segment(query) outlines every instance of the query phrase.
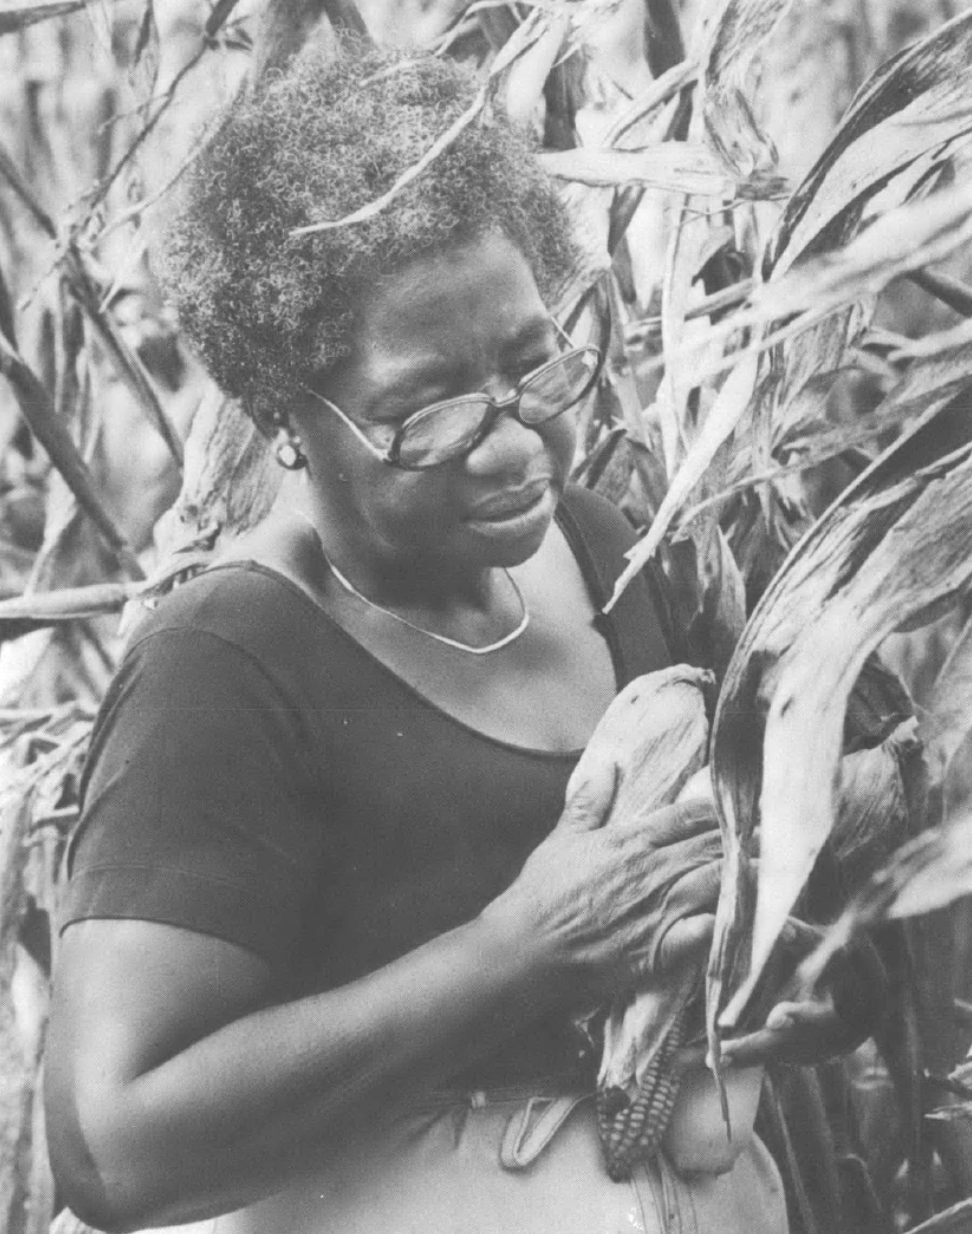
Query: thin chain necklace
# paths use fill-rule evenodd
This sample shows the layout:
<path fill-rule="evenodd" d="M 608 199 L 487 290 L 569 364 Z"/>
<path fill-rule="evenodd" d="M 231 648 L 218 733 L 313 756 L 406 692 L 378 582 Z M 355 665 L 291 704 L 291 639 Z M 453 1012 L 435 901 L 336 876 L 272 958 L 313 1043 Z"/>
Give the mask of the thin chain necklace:
<path fill-rule="evenodd" d="M 528 627 L 530 620 L 529 610 L 522 591 L 508 569 L 504 568 L 504 572 L 515 594 L 521 609 L 521 618 L 514 629 L 498 641 L 481 647 L 470 645 L 415 624 L 399 614 L 373 601 L 357 589 L 328 556 L 316 526 L 303 511 L 293 508 L 295 512 L 308 524 L 315 533 L 322 557 L 335 578 L 345 591 L 370 608 L 387 616 L 414 631 L 436 641 L 461 651 L 474 655 L 486 655 L 504 648 L 520 637 Z"/>

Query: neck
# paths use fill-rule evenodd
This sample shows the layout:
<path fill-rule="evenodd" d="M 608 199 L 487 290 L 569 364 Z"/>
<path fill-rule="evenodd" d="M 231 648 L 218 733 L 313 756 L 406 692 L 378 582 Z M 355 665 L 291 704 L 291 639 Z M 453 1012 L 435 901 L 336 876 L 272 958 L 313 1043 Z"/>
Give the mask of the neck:
<path fill-rule="evenodd" d="M 343 522 L 315 508 L 314 501 L 306 499 L 288 502 L 288 509 L 296 513 L 314 529 L 326 562 L 337 568 L 345 579 L 370 600 L 383 606 L 444 614 L 461 611 L 488 612 L 506 571 L 499 567 L 473 567 L 415 553 L 404 555 L 401 550 L 349 533 Z"/>

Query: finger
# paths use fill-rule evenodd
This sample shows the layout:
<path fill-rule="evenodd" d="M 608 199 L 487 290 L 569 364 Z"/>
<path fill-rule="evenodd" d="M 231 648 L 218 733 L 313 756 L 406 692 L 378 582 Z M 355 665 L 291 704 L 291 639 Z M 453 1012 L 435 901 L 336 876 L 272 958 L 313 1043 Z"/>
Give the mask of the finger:
<path fill-rule="evenodd" d="M 774 1062 L 795 1063 L 817 1061 L 840 1049 L 842 1041 L 842 1026 L 829 1004 L 810 1002 L 783 1002 L 774 1007 L 762 1029 L 723 1043 L 722 1055 L 727 1066 L 740 1067 L 760 1063 Z"/>
<path fill-rule="evenodd" d="M 816 1027 L 831 1023 L 834 1017 L 834 1010 L 831 1002 L 785 1001 L 776 1005 L 767 1016 L 766 1027 L 777 1030 L 789 1027 Z"/>
<path fill-rule="evenodd" d="M 670 972 L 705 955 L 711 942 L 715 920 L 714 913 L 700 913 L 674 922 L 665 932 L 655 949 L 652 967 L 652 972 Z"/>
<path fill-rule="evenodd" d="M 701 797 L 660 809 L 652 816 L 651 827 L 655 844 L 659 847 L 700 836 L 722 837 L 718 827 L 718 820 L 712 802 Z"/>
<path fill-rule="evenodd" d="M 674 920 L 693 914 L 714 910 L 718 899 L 721 883 L 722 860 L 709 858 L 694 868 L 687 867 L 672 885 L 665 898 L 665 915 Z"/>
<path fill-rule="evenodd" d="M 650 834 L 654 846 L 661 847 L 708 833 L 717 834 L 718 824 L 713 805 L 704 799 L 696 799 L 682 803 L 665 806 L 630 819 L 622 820 L 621 825 L 630 830 Z"/>
<path fill-rule="evenodd" d="M 617 785 L 619 772 L 616 764 L 609 761 L 593 761 L 588 763 L 579 777 L 577 768 L 568 782 L 565 807 L 555 830 L 588 831 L 601 827 L 609 816 Z"/>
<path fill-rule="evenodd" d="M 723 1042 L 720 1050 L 722 1066 L 738 1068 L 773 1062 L 785 1061 L 792 1043 L 787 1032 L 768 1028 L 764 1028 L 729 1041 Z"/>

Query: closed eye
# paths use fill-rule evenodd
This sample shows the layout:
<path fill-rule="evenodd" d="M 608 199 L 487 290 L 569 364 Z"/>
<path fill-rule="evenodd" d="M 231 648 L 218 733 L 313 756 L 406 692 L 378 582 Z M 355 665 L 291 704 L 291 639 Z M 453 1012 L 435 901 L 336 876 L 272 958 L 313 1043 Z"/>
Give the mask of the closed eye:
<path fill-rule="evenodd" d="M 511 375 L 518 385 L 539 369 L 557 357 L 557 351 L 545 351 L 517 363 Z"/>

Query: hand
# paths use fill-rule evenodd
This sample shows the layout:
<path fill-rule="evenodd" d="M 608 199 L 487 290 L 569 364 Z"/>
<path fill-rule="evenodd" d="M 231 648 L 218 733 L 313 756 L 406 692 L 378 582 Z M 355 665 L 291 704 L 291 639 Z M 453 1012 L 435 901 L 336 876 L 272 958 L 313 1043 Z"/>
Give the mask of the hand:
<path fill-rule="evenodd" d="M 839 952 L 826 971 L 821 989 L 815 999 L 781 1000 L 770 1011 L 762 1028 L 722 1043 L 722 1059 L 725 1066 L 742 1067 L 765 1063 L 810 1064 L 850 1051 L 866 1039 L 874 1028 L 883 1006 L 886 982 L 883 966 L 873 946 L 865 940 Z M 821 930 L 791 918 L 787 924 L 786 946 L 796 963 L 815 946 L 822 934 Z"/>
<path fill-rule="evenodd" d="M 519 936 L 536 940 L 559 969 L 577 978 L 585 997 L 620 993 L 703 955 L 710 941 L 718 892 L 722 846 L 712 805 L 705 801 L 689 801 L 603 826 L 610 812 L 614 789 L 613 771 L 607 769 L 576 787 L 555 830 L 529 857 L 518 879 L 487 911 L 511 911 L 519 915 Z"/>

